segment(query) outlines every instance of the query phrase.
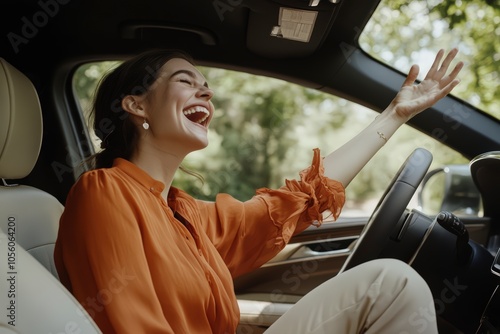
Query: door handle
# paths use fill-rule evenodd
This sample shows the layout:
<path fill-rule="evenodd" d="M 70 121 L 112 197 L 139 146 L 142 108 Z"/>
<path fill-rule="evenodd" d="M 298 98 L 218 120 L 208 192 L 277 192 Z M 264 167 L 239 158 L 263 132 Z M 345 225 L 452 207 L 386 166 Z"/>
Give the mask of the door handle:
<path fill-rule="evenodd" d="M 356 236 L 352 236 L 350 237 L 336 238 L 317 241 L 305 243 L 292 254 L 289 259 L 299 259 L 314 257 L 329 257 L 339 255 L 345 255 L 351 251 L 351 245 L 359 238 Z"/>

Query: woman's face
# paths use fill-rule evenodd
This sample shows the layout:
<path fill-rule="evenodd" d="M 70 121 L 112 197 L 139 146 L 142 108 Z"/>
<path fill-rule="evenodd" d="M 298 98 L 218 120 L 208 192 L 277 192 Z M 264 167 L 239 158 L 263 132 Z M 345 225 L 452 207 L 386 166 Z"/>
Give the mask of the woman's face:
<path fill-rule="evenodd" d="M 215 110 L 211 101 L 213 94 L 202 74 L 189 62 L 180 58 L 175 58 L 170 60 L 162 66 L 159 76 L 142 101 L 146 120 L 150 125 L 149 130 L 139 129 L 145 136 L 141 136 L 158 148 L 180 155 L 184 155 L 190 152 L 204 148 L 208 145 L 208 126 Z"/>

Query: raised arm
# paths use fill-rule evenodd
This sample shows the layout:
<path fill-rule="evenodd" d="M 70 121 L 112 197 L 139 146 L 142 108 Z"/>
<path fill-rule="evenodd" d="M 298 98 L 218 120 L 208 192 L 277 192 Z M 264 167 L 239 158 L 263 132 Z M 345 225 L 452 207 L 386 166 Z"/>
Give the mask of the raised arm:
<path fill-rule="evenodd" d="M 459 51 L 455 47 L 446 56 L 441 63 L 444 53 L 444 49 L 438 52 L 432 65 L 424 80 L 418 84 L 414 84 L 419 72 L 419 65 L 413 65 L 400 90 L 386 109 L 369 125 L 352 139 L 338 149 L 326 156 L 324 160 L 325 175 L 330 178 L 341 182 L 345 188 L 365 165 L 396 131 L 401 125 L 417 114 L 430 107 L 449 93 L 460 82 L 457 77 L 464 64 L 459 61 L 448 75 L 449 66 Z"/>

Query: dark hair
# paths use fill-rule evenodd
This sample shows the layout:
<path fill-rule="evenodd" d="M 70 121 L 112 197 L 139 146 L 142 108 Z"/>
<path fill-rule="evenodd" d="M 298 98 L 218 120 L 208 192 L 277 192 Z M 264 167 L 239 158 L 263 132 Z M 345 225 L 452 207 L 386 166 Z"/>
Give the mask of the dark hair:
<path fill-rule="evenodd" d="M 168 61 L 174 58 L 182 58 L 193 64 L 192 57 L 180 50 L 152 50 L 140 54 L 125 61 L 104 76 L 99 84 L 95 97 L 91 113 L 93 128 L 97 136 L 102 140 L 101 145 L 102 150 L 89 158 L 91 168 L 102 168 L 111 167 L 114 159 L 119 157 L 129 160 L 135 148 L 138 135 L 138 128 L 131 120 L 129 113 L 122 109 L 122 99 L 129 95 L 142 95 L 147 93 L 152 85 L 159 79 L 162 66 Z"/>

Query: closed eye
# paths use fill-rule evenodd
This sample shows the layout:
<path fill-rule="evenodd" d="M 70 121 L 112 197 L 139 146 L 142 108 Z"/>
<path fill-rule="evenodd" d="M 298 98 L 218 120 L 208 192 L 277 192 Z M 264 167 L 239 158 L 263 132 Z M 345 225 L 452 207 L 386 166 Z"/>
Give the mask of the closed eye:
<path fill-rule="evenodd" d="M 172 74 L 170 77 L 178 82 L 187 84 L 191 86 L 195 86 L 197 82 L 197 74 L 190 70 L 184 69 L 180 69 Z M 203 86 L 208 88 L 208 83 L 204 81 Z"/>

